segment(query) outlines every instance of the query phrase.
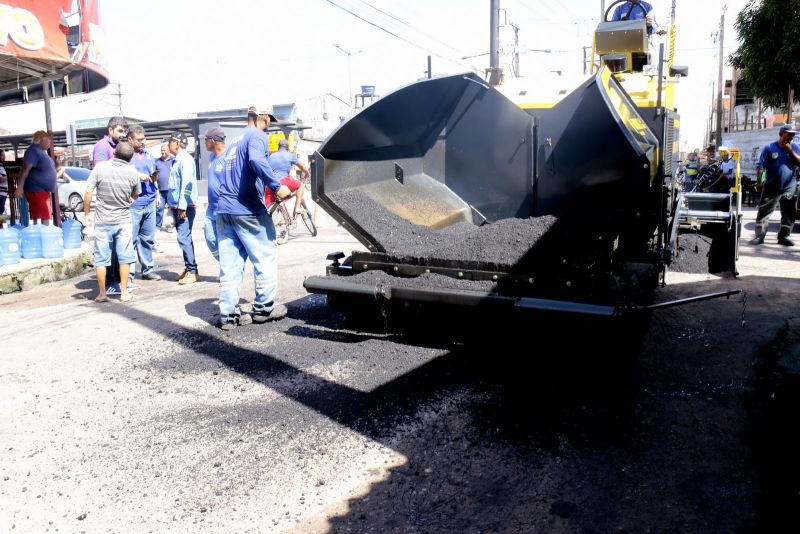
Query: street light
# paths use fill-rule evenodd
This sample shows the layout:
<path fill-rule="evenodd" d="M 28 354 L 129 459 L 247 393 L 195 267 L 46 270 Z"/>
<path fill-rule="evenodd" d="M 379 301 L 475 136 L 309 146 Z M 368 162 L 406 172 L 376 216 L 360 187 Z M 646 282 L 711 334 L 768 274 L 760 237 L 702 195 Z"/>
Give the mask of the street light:
<path fill-rule="evenodd" d="M 349 103 L 353 108 L 354 102 L 352 91 L 351 66 L 351 56 L 356 55 L 364 51 L 360 49 L 358 51 L 352 52 L 345 49 L 337 43 L 332 43 L 332 47 L 333 46 L 338 49 L 342 52 L 347 55 L 348 65 L 348 93 Z"/>

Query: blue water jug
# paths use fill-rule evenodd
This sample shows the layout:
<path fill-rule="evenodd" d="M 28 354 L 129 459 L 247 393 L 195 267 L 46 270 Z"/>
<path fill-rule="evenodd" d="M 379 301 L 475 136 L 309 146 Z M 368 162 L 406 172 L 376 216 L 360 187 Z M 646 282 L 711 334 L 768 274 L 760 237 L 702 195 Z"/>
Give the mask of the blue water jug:
<path fill-rule="evenodd" d="M 21 223 L 19 219 L 17 219 L 15 223 L 10 227 L 17 231 L 19 235 L 20 241 L 21 239 L 21 233 L 25 226 Z"/>
<path fill-rule="evenodd" d="M 0 265 L 10 265 L 19 263 L 21 256 L 19 241 L 19 232 L 12 227 L 0 228 Z"/>
<path fill-rule="evenodd" d="M 81 248 L 82 240 L 81 226 L 80 222 L 74 219 L 68 219 L 62 224 L 64 249 L 70 249 Z"/>
<path fill-rule="evenodd" d="M 42 258 L 42 245 L 41 234 L 42 226 L 38 224 L 39 220 L 37 219 L 33 225 L 24 228 L 21 233 L 21 254 L 24 259 L 33 259 Z"/>
<path fill-rule="evenodd" d="M 42 258 L 60 258 L 64 257 L 64 246 L 63 233 L 60 227 L 53 225 L 46 225 L 41 227 L 41 240 Z"/>

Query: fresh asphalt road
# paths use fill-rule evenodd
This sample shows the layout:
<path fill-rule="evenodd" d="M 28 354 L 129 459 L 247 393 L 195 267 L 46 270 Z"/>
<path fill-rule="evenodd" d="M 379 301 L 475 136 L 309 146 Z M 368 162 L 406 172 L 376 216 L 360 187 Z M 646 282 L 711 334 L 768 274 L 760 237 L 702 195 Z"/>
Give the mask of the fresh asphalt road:
<path fill-rule="evenodd" d="M 750 460 L 767 453 L 748 439 L 760 412 L 745 401 L 764 387 L 760 380 L 764 347 L 774 347 L 796 316 L 800 251 L 769 243 L 760 247 L 743 246 L 739 279 L 683 274 L 672 275 L 658 297 L 663 300 L 730 288 L 748 289 L 748 299 L 718 300 L 659 312 L 634 359 L 608 360 L 607 349 L 584 339 L 579 351 L 572 343 L 579 335 L 558 329 L 488 332 L 488 343 L 477 347 L 435 338 L 422 341 L 353 329 L 319 297 L 305 294 L 302 278 L 323 273 L 327 252 L 360 248 L 356 241 L 323 215 L 316 239 L 302 234 L 279 248 L 280 300 L 289 304 L 289 317 L 280 322 L 244 327 L 225 334 L 216 328 L 216 265 L 205 248 L 200 217 L 193 233 L 203 282 L 181 288 L 174 281 L 182 266 L 174 234 L 160 234 L 159 282 L 144 282 L 132 303 L 93 304 L 93 273 L 0 298 L 0 406 L 0 529 L 4 532 L 366 532 L 422 532 L 676 530 L 687 532 L 745 530 L 763 525 L 763 473 Z M 241 293 L 248 302 L 253 292 L 250 274 Z"/>

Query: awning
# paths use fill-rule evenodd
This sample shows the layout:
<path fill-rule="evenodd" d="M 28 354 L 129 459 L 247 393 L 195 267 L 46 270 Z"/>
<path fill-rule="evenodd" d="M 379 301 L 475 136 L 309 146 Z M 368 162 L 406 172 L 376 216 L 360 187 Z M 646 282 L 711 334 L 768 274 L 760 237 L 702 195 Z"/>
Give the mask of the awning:
<path fill-rule="evenodd" d="M 103 36 L 98 8 L 98 0 L 6 0 L 0 6 L 0 106 L 22 104 L 44 99 L 43 84 L 50 84 L 50 98 L 99 90 L 107 85 L 108 77 L 103 58 Z M 72 26 L 66 26 L 66 19 L 78 19 L 79 23 Z M 79 10 L 72 14 L 73 4 Z"/>

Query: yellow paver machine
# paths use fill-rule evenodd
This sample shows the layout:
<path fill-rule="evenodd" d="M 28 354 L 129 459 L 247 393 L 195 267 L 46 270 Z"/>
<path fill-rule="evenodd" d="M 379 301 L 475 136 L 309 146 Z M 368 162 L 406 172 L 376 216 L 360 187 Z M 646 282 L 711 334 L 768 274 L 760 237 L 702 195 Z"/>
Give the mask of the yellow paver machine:
<path fill-rule="evenodd" d="M 717 293 L 652 305 L 654 292 L 679 249 L 683 198 L 674 184 L 679 118 L 672 103 L 675 86 L 688 69 L 674 66 L 661 47 L 653 53 L 643 20 L 601 22 L 595 33 L 595 60 L 590 77 L 568 94 L 543 95 L 536 88 L 494 87 L 473 73 L 439 77 L 413 83 L 379 99 L 343 124 L 322 144 L 312 160 L 312 192 L 317 203 L 362 243 L 367 251 L 332 252 L 326 275 L 307 278 L 304 285 L 309 292 L 326 294 L 332 304 L 355 300 L 410 305 L 444 305 L 488 308 L 494 310 L 541 310 L 600 316 L 616 316 L 735 293 Z M 730 259 L 709 261 L 713 269 L 726 262 Z"/>

